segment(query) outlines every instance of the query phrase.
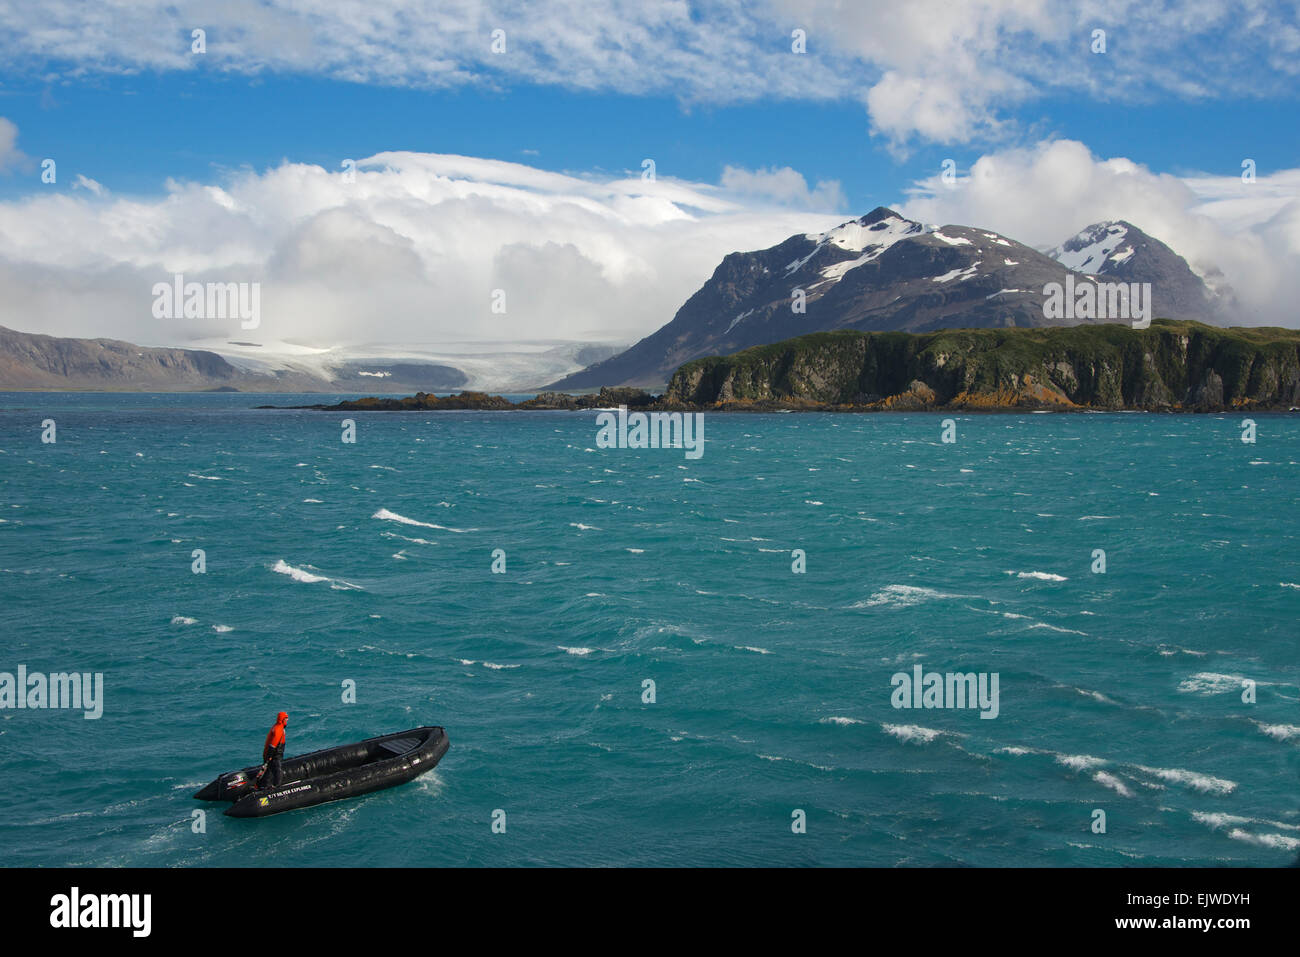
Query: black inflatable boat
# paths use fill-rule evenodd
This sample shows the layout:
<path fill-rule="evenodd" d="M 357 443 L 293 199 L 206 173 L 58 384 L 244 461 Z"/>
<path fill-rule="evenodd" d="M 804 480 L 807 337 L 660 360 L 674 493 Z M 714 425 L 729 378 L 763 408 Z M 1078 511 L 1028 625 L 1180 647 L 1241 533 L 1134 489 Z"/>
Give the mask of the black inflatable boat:
<path fill-rule="evenodd" d="M 259 817 L 359 795 L 405 783 L 433 769 L 450 746 L 443 727 L 427 726 L 284 759 L 282 780 L 279 787 L 261 790 L 252 789 L 261 765 L 223 774 L 193 795 L 198 800 L 234 802 L 224 813 L 236 817 Z"/>

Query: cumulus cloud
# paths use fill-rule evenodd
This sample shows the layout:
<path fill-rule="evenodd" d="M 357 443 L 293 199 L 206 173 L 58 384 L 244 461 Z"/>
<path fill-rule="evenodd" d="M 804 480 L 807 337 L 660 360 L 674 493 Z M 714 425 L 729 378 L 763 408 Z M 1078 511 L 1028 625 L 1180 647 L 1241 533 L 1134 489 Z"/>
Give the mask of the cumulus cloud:
<path fill-rule="evenodd" d="M 104 187 L 98 182 L 82 174 L 77 174 L 72 186 L 73 189 L 84 189 L 98 196 L 104 195 L 105 191 Z"/>
<path fill-rule="evenodd" d="M 1060 5 L 1037 0 L 971 0 L 957 5 L 940 0 L 912 0 L 908 3 L 840 4 L 830 0 L 779 0 L 786 12 L 810 24 L 814 32 L 838 55 L 876 67 L 880 72 L 860 92 L 875 130 L 897 146 L 915 137 L 948 144 L 996 134 L 1001 125 L 996 108 L 1018 103 L 1033 94 L 1035 85 L 1053 81 L 1052 71 L 1041 69 L 1047 50 L 1068 43 L 1072 26 Z"/>
<path fill-rule="evenodd" d="M 1168 245 L 1206 276 L 1220 270 L 1239 302 L 1238 324 L 1298 326 L 1294 305 L 1300 295 L 1300 169 L 1259 172 L 1254 182 L 1244 182 L 1240 176 L 1192 176 L 1184 178 L 1155 172 L 1126 158 L 1098 158 L 1080 141 L 1060 140 L 983 155 L 950 185 L 939 174 L 916 184 L 900 211 L 911 217 L 933 223 L 957 223 L 988 227 L 1039 248 L 1055 246 L 1086 225 L 1103 220 L 1125 219 Z"/>
<path fill-rule="evenodd" d="M 17 148 L 18 128 L 13 122 L 4 117 L 0 117 L 0 173 L 26 162 L 26 156 Z"/>
<path fill-rule="evenodd" d="M 780 205 L 788 205 L 819 211 L 842 210 L 848 205 L 839 180 L 818 181 L 815 187 L 810 189 L 804 176 L 792 168 L 748 170 L 730 165 L 725 167 L 721 180 L 722 187 L 743 195 L 768 199 Z"/>
<path fill-rule="evenodd" d="M 171 181 L 160 198 L 125 197 L 98 186 L 0 203 L 0 292 L 12 327 L 58 335 L 117 337 L 152 345 L 235 337 L 327 347 L 372 344 L 502 343 L 563 340 L 632 341 L 665 324 L 729 252 L 774 244 L 792 233 L 829 228 L 847 216 L 779 208 L 776 202 L 835 201 L 825 183 L 810 191 L 799 173 L 730 170 L 731 187 L 641 176 L 583 177 L 545 171 L 523 164 L 456 155 L 386 152 L 358 161 L 354 174 L 291 162 L 261 172 L 243 171 L 218 184 Z M 220 319 L 155 319 L 151 288 L 178 273 L 188 281 L 261 283 L 261 326 L 253 336 Z M 506 312 L 491 310 L 501 289 Z"/>
<path fill-rule="evenodd" d="M 1226 0 L 1125 0 L 909 0 L 844 4 L 836 0 L 773 0 L 776 5 L 844 59 L 876 69 L 861 93 L 875 131 L 898 150 L 914 139 L 951 143 L 996 139 L 1015 127 L 1005 112 L 1047 93 L 1089 98 L 1102 102 L 1151 102 L 1162 97 L 1185 100 L 1291 94 L 1300 65 L 1294 53 L 1300 44 L 1296 5 L 1280 0 L 1259 0 L 1246 6 Z M 1095 31 L 1103 32 L 1104 53 L 1094 41 Z"/>
<path fill-rule="evenodd" d="M 1112 102 L 1289 95 L 1300 72 L 1300 13 L 1290 0 L 1196 0 L 981 0 L 754 0 L 571 0 L 542 4 L 511 0 L 448 0 L 435 4 L 318 0 L 307 6 L 292 0 L 232 0 L 217 6 L 200 0 L 47 0 L 40 4 L 0 4 L 0 53 L 10 67 L 71 75 L 157 71 L 307 74 L 360 83 L 441 89 L 472 85 L 503 88 L 519 82 L 638 95 L 670 95 L 687 102 L 732 103 L 774 98 L 814 101 L 862 99 L 874 130 L 900 151 L 914 139 L 951 143 L 1001 136 L 1014 126 L 1005 113 L 1041 95 L 1065 94 Z M 191 31 L 206 30 L 206 53 L 191 52 Z M 1106 30 L 1106 53 L 1092 53 L 1093 30 Z M 792 52 L 792 30 L 807 34 L 806 53 Z M 504 31 L 502 44 L 492 45 L 495 30 Z"/>

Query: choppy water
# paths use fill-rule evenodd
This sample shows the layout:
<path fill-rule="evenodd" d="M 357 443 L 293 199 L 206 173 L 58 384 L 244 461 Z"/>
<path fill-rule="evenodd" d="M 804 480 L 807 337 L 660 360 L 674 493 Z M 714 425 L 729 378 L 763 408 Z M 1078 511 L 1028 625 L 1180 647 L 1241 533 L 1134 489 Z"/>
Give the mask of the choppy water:
<path fill-rule="evenodd" d="M 359 413 L 356 445 L 341 443 L 340 414 L 250 409 L 318 397 L 0 395 L 0 670 L 104 672 L 104 717 L 69 711 L 0 710 L 0 840 L 6 864 L 200 865 L 805 864 L 1137 865 L 1287 864 L 1300 852 L 1300 652 L 1298 648 L 1300 419 L 1257 415 L 1258 443 L 1241 443 L 1240 416 L 957 415 L 958 443 L 940 443 L 940 415 L 707 415 L 703 459 L 674 450 L 597 450 L 594 413 Z M 447 726 L 453 748 L 433 775 L 369 797 L 249 822 L 208 813 L 206 834 L 192 831 L 190 792 L 222 771 L 255 761 L 275 711 L 289 710 L 291 754 L 430 722 Z M 1000 715 L 983 721 L 976 710 L 894 709 L 890 676 L 913 668 L 999 674 Z M 56 419 L 57 443 L 40 443 L 42 419 Z M 206 575 L 190 571 L 194 548 L 206 550 Z M 806 551 L 807 574 L 792 574 L 792 550 Z M 1106 574 L 1091 573 L 1094 549 L 1106 550 Z M 1242 702 L 1242 679 L 1256 681 L 1256 703 Z M 493 810 L 506 811 L 506 833 L 491 832 Z M 496 548 L 506 552 L 506 574 L 490 572 Z M 792 833 L 794 810 L 806 812 L 807 834 Z M 341 702 L 346 679 L 356 681 L 357 704 Z M 656 703 L 642 703 L 644 680 L 655 681 Z M 1096 809 L 1107 813 L 1105 834 L 1091 831 Z"/>

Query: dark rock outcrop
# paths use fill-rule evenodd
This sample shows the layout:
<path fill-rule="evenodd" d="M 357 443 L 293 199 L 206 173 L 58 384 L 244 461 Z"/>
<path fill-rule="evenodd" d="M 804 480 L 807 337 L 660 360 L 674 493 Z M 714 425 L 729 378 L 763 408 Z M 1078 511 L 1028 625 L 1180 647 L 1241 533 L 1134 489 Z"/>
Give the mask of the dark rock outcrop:
<path fill-rule="evenodd" d="M 666 406 L 696 408 L 988 409 L 1028 408 L 1171 411 L 1284 410 L 1300 407 L 1300 331 L 1271 328 L 1219 328 L 1195 322 L 1156 320 L 1144 331 L 1114 324 L 1045 329 L 953 330 L 917 335 L 902 333 L 820 333 L 724 356 L 695 360 L 678 368 L 661 402 Z"/>
<path fill-rule="evenodd" d="M 516 404 L 498 395 L 469 391 L 447 396 L 418 393 L 414 396 L 401 398 L 384 398 L 372 397 L 345 401 L 331 405 L 312 405 L 304 408 L 323 410 L 354 411 L 521 410 L 579 410 L 625 406 L 629 408 L 650 408 L 658 398 L 641 389 L 616 387 L 602 389 L 596 394 L 573 395 L 555 392 L 545 392 Z M 260 406 L 257 408 L 276 408 L 273 406 Z"/>

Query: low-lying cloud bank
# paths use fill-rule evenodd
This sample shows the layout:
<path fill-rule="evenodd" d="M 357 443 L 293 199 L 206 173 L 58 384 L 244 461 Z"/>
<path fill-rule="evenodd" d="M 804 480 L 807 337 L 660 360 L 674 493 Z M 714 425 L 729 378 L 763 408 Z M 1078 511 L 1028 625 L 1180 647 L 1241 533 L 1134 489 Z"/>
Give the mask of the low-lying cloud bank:
<path fill-rule="evenodd" d="M 169 182 L 160 197 L 124 197 L 89 179 L 79 188 L 0 203 L 0 298 L 6 305 L 1 323 L 24 331 L 121 338 L 151 345 L 183 345 L 201 340 L 242 339 L 331 347 L 382 344 L 502 343 L 563 340 L 630 342 L 664 325 L 729 252 L 767 247 L 797 232 L 818 232 L 867 210 L 844 210 L 839 183 L 808 185 L 794 169 L 751 171 L 728 166 L 717 185 L 641 177 L 639 170 L 620 178 L 568 175 L 498 160 L 421 153 L 383 153 L 358 161 L 354 172 L 288 162 L 266 171 L 240 173 L 219 184 Z M 951 185 L 938 176 L 918 183 L 898 207 L 912 219 L 989 227 L 1036 246 L 1051 246 L 1098 219 L 1127 219 L 1166 243 L 1237 296 L 1239 324 L 1298 325 L 1293 306 L 1300 296 L 1300 170 L 1260 171 L 1254 183 L 1235 177 L 1174 177 L 1120 158 L 1098 159 L 1081 143 L 1062 140 L 983 156 Z M 152 288 L 179 273 L 195 282 L 260 283 L 260 325 L 247 332 L 236 319 L 155 317 Z"/>
<path fill-rule="evenodd" d="M 170 182 L 161 198 L 118 197 L 101 186 L 0 204 L 0 290 L 8 325 L 58 335 L 109 336 L 156 345 L 225 337 L 331 346 L 372 343 L 514 342 L 528 340 L 629 341 L 663 324 L 710 274 L 725 253 L 778 241 L 795 232 L 830 227 L 844 215 L 780 207 L 839 197 L 839 184 L 819 184 L 811 191 L 795 171 L 729 171 L 732 188 L 641 177 L 640 170 L 618 179 L 562 175 L 515 163 L 451 155 L 384 153 L 358 161 L 352 172 L 289 162 L 263 172 L 243 172 L 220 185 Z M 260 283 L 260 326 L 246 333 L 237 321 L 154 317 L 152 287 L 178 273 L 188 282 Z"/>

